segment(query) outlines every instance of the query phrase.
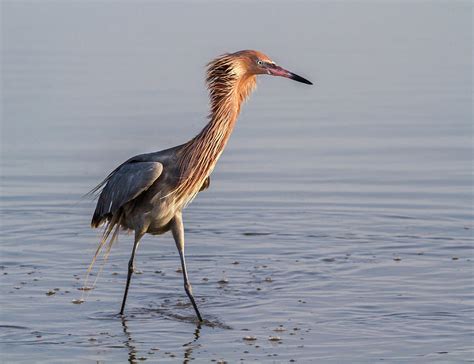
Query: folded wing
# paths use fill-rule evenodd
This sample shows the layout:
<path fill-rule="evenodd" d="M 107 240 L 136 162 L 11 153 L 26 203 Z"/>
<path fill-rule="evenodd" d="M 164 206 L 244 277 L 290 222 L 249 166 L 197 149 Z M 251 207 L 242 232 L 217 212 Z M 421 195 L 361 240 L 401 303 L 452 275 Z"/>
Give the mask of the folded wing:
<path fill-rule="evenodd" d="M 100 186 L 105 184 L 100 194 L 94 214 L 91 223 L 91 227 L 97 227 L 107 220 L 114 216 L 122 206 L 136 198 L 150 187 L 160 176 L 163 170 L 163 165 L 158 162 L 129 162 L 122 165 L 112 172 Z"/>

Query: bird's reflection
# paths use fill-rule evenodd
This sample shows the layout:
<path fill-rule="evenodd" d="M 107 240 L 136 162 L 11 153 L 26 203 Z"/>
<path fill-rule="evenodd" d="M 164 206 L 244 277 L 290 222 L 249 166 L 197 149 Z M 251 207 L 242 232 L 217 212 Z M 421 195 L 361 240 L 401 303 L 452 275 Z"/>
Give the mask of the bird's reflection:
<path fill-rule="evenodd" d="M 131 364 L 137 364 L 138 362 L 137 356 L 138 354 L 135 342 L 130 332 L 127 324 L 127 320 L 125 316 L 120 315 L 121 319 L 122 327 L 126 339 L 125 341 L 125 345 L 128 350 L 128 362 Z M 201 325 L 198 323 L 194 331 L 192 340 L 184 344 L 183 343 L 184 351 L 183 364 L 189 363 L 192 358 L 193 349 L 197 346 L 196 342 L 200 337 Z"/>
<path fill-rule="evenodd" d="M 192 353 L 195 346 L 196 341 L 199 339 L 200 335 L 201 326 L 202 325 L 198 324 L 194 332 L 194 339 L 189 342 L 183 345 L 183 347 L 185 347 L 184 353 L 183 364 L 187 364 L 191 359 L 192 361 Z"/>
<path fill-rule="evenodd" d="M 125 344 L 128 350 L 128 362 L 131 364 L 135 364 L 137 363 L 136 354 L 137 356 L 136 346 L 134 345 L 134 341 L 128 329 L 126 317 L 122 315 L 120 315 L 122 324 L 123 331 L 125 335 L 126 339 Z"/>

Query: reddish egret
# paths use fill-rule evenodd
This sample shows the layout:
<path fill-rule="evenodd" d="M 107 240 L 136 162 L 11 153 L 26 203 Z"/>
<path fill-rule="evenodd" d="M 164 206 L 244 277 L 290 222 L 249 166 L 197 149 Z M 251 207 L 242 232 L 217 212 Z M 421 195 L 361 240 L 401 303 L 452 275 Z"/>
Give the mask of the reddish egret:
<path fill-rule="evenodd" d="M 118 235 L 120 229 L 133 230 L 135 235 L 133 247 L 128 265 L 128 274 L 120 314 L 123 315 L 131 278 L 134 271 L 134 259 L 140 240 L 146 233 L 154 235 L 161 234 L 171 230 L 179 253 L 184 281 L 184 289 L 192 304 L 199 321 L 203 320 L 194 299 L 186 268 L 184 249 L 184 234 L 182 210 L 201 191 L 209 187 L 210 176 L 231 134 L 242 105 L 256 85 L 256 76 L 264 74 L 289 78 L 296 81 L 311 85 L 311 82 L 277 65 L 260 51 L 246 50 L 229 54 L 225 54 L 208 63 L 206 80 L 210 96 L 210 114 L 208 123 L 199 134 L 186 143 L 166 150 L 134 156 L 116 168 L 91 193 L 101 190 L 91 224 L 94 229 L 105 223 L 104 233 L 92 263 L 104 248 L 106 257 Z"/>

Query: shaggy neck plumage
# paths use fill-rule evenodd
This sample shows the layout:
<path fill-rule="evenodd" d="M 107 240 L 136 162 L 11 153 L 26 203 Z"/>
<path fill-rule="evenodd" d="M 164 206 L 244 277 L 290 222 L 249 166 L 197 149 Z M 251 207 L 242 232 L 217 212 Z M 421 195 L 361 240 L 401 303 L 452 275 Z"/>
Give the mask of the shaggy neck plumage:
<path fill-rule="evenodd" d="M 235 60 L 227 56 L 223 56 L 210 63 L 207 72 L 207 82 L 210 98 L 210 109 L 209 122 L 197 136 L 184 145 L 182 156 L 179 161 L 179 166 L 181 174 L 180 182 L 176 190 L 177 198 L 187 204 L 193 199 L 214 168 L 231 134 L 240 111 L 241 104 L 255 87 L 255 76 L 243 73 L 241 65 Z"/>

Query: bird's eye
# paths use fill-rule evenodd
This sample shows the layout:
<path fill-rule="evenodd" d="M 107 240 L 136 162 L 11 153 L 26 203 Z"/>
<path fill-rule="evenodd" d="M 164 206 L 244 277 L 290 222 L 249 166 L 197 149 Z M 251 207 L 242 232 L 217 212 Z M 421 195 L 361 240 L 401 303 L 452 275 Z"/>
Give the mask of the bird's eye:
<path fill-rule="evenodd" d="M 260 66 L 262 66 L 263 65 L 263 61 L 261 60 L 257 60 L 257 64 Z"/>

